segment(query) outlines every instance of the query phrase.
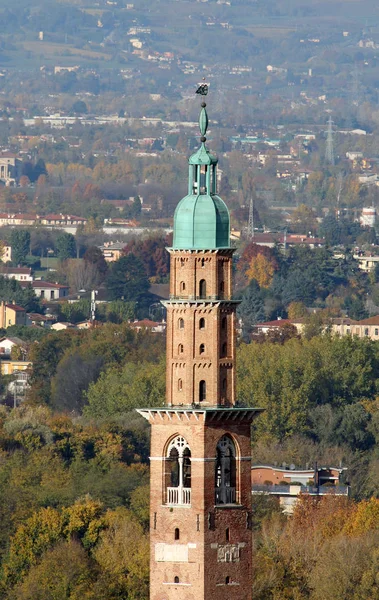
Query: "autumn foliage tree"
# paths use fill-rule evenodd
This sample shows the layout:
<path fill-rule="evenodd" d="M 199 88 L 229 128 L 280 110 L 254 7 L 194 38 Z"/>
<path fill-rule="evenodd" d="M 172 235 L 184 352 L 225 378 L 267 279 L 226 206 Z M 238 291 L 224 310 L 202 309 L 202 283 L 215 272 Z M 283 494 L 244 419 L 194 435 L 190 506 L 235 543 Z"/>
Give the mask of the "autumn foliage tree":
<path fill-rule="evenodd" d="M 257 281 L 260 287 L 266 288 L 270 286 L 274 274 L 278 267 L 278 262 L 275 251 L 273 249 L 263 246 L 258 245 L 252 241 L 245 247 L 237 264 L 237 269 L 241 274 L 244 281 L 248 284 L 253 278 Z"/>

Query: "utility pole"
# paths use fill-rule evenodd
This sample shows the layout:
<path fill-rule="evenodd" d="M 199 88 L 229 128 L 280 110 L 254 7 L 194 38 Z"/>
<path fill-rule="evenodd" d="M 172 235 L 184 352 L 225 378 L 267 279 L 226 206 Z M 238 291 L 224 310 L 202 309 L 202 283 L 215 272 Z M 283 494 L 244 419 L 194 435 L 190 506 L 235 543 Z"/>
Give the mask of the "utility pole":
<path fill-rule="evenodd" d="M 254 236 L 254 201 L 253 194 L 250 199 L 249 209 L 249 213 L 248 234 L 248 238 L 253 240 Z"/>
<path fill-rule="evenodd" d="M 96 305 L 96 296 L 98 293 L 98 291 L 96 290 L 92 290 L 91 295 L 91 320 L 93 325 L 95 321 Z"/>
<path fill-rule="evenodd" d="M 326 145 L 325 159 L 330 165 L 334 165 L 335 164 L 334 155 L 333 134 L 333 122 L 331 117 L 330 115 L 328 122 L 327 136 Z"/>

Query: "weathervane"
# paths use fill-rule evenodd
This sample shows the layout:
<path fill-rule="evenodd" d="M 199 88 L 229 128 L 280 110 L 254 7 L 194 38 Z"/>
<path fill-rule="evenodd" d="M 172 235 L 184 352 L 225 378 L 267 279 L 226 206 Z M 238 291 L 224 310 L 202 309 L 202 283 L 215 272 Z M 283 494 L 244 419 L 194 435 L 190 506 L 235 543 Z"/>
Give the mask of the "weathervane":
<path fill-rule="evenodd" d="M 205 143 L 206 139 L 205 135 L 207 131 L 208 127 L 208 116 L 206 110 L 206 103 L 202 101 L 201 106 L 202 108 L 199 119 L 199 124 L 201 135 L 201 143 Z M 198 84 L 198 89 L 197 87 L 196 94 L 203 96 L 207 96 L 209 88 L 209 84 L 205 82 L 204 76 L 202 82 Z"/>

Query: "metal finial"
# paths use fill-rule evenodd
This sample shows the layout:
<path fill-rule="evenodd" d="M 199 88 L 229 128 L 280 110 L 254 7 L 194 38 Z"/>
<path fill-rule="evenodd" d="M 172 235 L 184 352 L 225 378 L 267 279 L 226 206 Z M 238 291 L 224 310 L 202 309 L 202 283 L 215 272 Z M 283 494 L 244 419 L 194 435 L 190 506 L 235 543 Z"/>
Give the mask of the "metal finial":
<path fill-rule="evenodd" d="M 203 106 L 200 113 L 199 122 L 199 126 L 202 137 L 204 137 L 207 131 L 208 127 L 208 117 L 205 106 L 204 108 Z"/>

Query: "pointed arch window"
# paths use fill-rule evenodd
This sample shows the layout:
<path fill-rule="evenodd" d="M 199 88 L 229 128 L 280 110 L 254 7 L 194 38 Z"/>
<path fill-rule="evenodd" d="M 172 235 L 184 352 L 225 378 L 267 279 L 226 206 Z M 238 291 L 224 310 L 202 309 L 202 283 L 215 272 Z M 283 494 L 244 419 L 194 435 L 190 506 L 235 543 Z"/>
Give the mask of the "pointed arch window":
<path fill-rule="evenodd" d="M 181 436 L 176 436 L 170 443 L 167 450 L 166 463 L 167 463 L 166 472 L 166 503 L 170 505 L 191 505 L 191 451 L 185 438 Z"/>
<path fill-rule="evenodd" d="M 215 492 L 215 500 L 216 504 L 235 504 L 237 495 L 236 492 L 236 483 L 237 479 L 236 474 L 236 447 L 231 437 L 225 434 L 219 441 L 216 448 Z"/>

